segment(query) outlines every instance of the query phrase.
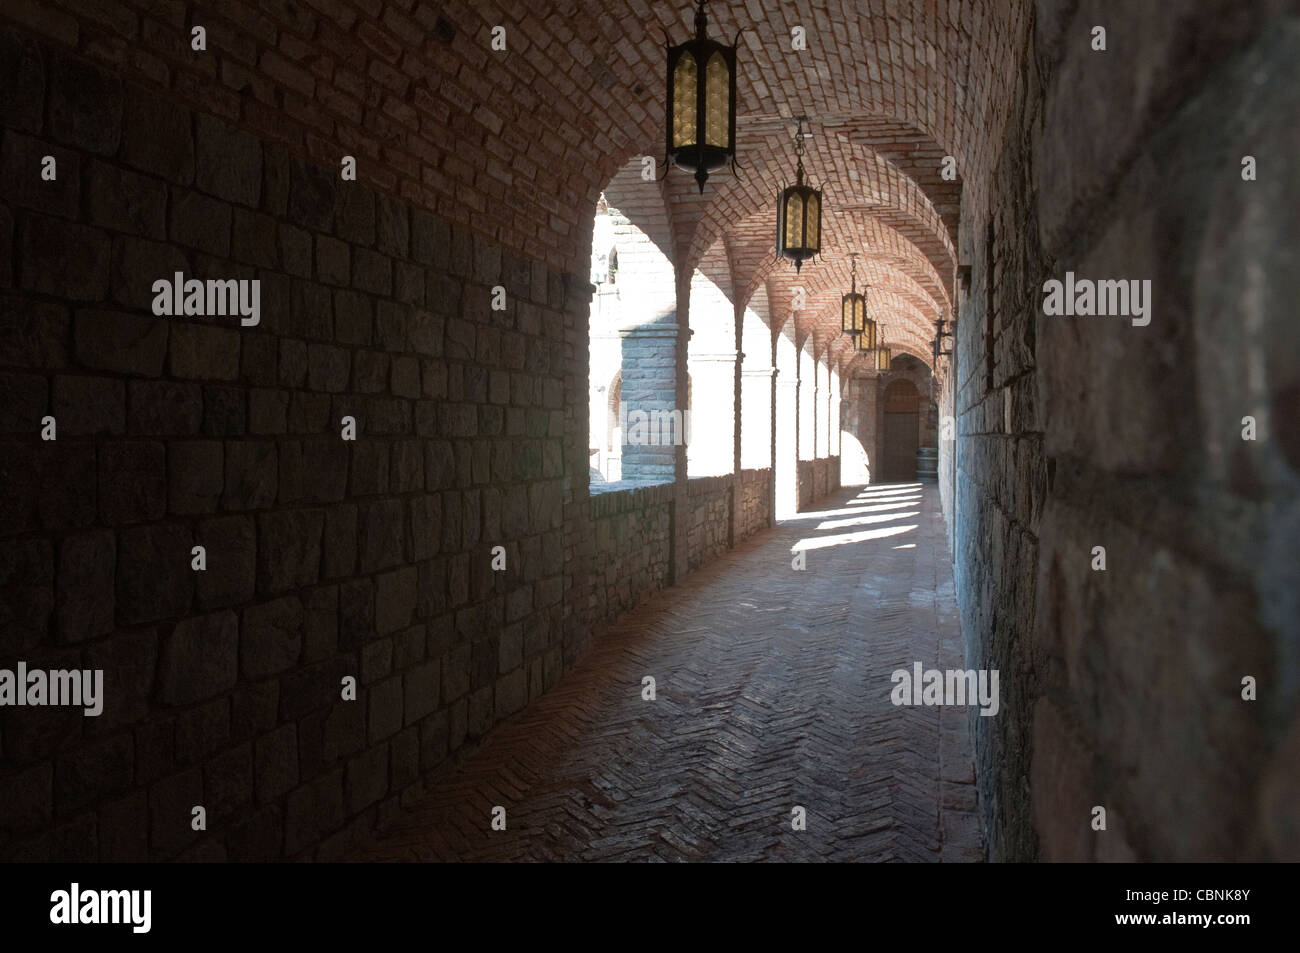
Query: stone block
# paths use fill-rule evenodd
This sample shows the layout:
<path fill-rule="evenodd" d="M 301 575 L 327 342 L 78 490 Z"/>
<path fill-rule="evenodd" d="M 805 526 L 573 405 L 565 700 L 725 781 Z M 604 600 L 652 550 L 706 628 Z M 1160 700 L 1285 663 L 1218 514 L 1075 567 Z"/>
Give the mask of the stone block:
<path fill-rule="evenodd" d="M 116 556 L 116 538 L 111 531 L 100 531 L 67 536 L 60 542 L 55 606 L 56 622 L 61 641 L 65 643 L 80 642 L 112 631 L 114 625 Z"/>
<path fill-rule="evenodd" d="M 246 405 L 244 387 L 215 384 L 204 384 L 202 388 L 204 407 L 202 433 L 209 436 L 233 437 L 245 435 Z"/>
<path fill-rule="evenodd" d="M 177 271 L 184 273 L 187 269 L 187 260 L 183 251 L 175 246 L 126 235 L 115 235 L 112 242 L 109 278 L 112 300 L 122 307 L 146 315 L 151 315 L 154 298 L 153 285 L 160 277 L 172 278 Z"/>
<path fill-rule="evenodd" d="M 228 692 L 234 687 L 238 673 L 239 624 L 237 615 L 232 611 L 226 610 L 180 621 L 163 643 L 159 663 L 159 697 L 167 705 L 186 705 Z"/>
<path fill-rule="evenodd" d="M 155 436 L 190 435 L 198 433 L 202 422 L 202 390 L 196 383 L 161 381 L 132 381 L 128 386 L 128 433 Z"/>
<path fill-rule="evenodd" d="M 350 247 L 344 242 L 325 236 L 316 236 L 316 270 L 320 281 L 326 284 L 347 287 L 351 281 L 351 260 Z"/>
<path fill-rule="evenodd" d="M 204 765 L 204 794 L 209 823 L 224 821 L 242 813 L 253 803 L 254 786 L 252 744 L 245 743 L 212 758 Z"/>
<path fill-rule="evenodd" d="M 100 302 L 107 299 L 112 245 L 108 235 L 101 230 L 44 216 L 31 215 L 25 219 L 21 232 L 21 287 L 66 300 Z"/>
<path fill-rule="evenodd" d="M 304 616 L 301 600 L 296 596 L 287 596 L 276 600 L 246 609 L 243 614 L 240 655 L 242 673 L 248 679 L 259 679 L 287 671 L 298 663 L 302 652 Z"/>
<path fill-rule="evenodd" d="M 412 725 L 401 732 L 393 738 L 389 746 L 390 754 L 390 780 L 391 790 L 395 793 L 413 783 L 418 779 L 420 768 L 420 730 L 418 726 Z"/>
<path fill-rule="evenodd" d="M 233 329 L 176 321 L 170 323 L 170 368 L 173 376 L 186 379 L 237 381 L 240 371 L 240 332 Z"/>
<path fill-rule="evenodd" d="M 169 858 L 194 841 L 199 835 L 191 828 L 192 808 L 203 803 L 202 773 L 197 767 L 155 782 L 149 789 L 149 828 L 151 849 L 157 858 Z"/>
<path fill-rule="evenodd" d="M 404 698 L 402 677 L 395 675 L 375 685 L 368 690 L 367 741 L 372 746 L 397 733 L 403 727 L 403 714 Z"/>
<path fill-rule="evenodd" d="M 88 368 L 138 376 L 157 377 L 162 373 L 164 359 L 167 352 L 168 325 L 165 320 L 147 316 L 115 311 L 84 310 L 77 312 L 74 321 L 74 350 L 78 363 Z"/>
<path fill-rule="evenodd" d="M 339 769 L 307 782 L 290 793 L 286 804 L 285 825 L 285 851 L 290 857 L 300 853 L 340 826 L 345 818 L 343 795 L 343 770 Z"/>
<path fill-rule="evenodd" d="M 278 484 L 278 464 L 276 446 L 272 441 L 236 441 L 227 444 L 225 450 L 225 476 L 223 498 L 223 505 L 226 509 L 237 510 L 260 509 L 268 507 L 275 502 Z"/>
<path fill-rule="evenodd" d="M 257 137 L 228 125 L 217 118 L 201 114 L 196 117 L 197 145 L 197 187 L 205 192 L 224 200 L 256 208 L 260 202 L 262 182 L 262 147 Z"/>
<path fill-rule="evenodd" d="M 127 632 L 120 632 L 106 639 L 101 639 L 86 647 L 85 668 L 104 670 L 104 691 L 106 702 L 104 713 L 96 721 L 96 727 L 117 724 L 134 724 L 150 710 L 155 679 L 158 650 L 158 635 L 154 627 Z"/>
<path fill-rule="evenodd" d="M 416 666 L 404 674 L 405 723 L 410 726 L 421 721 L 438 708 L 441 677 L 441 663 L 436 659 Z"/>
<path fill-rule="evenodd" d="M 230 205 L 193 190 L 173 187 L 170 206 L 169 235 L 173 242 L 223 259 L 229 256 L 232 224 L 232 210 Z"/>
<path fill-rule="evenodd" d="M 374 323 L 373 308 L 369 297 L 351 289 L 340 288 L 335 290 L 333 298 L 335 338 L 338 343 L 359 346 L 369 346 L 373 343 L 374 333 Z"/>
<path fill-rule="evenodd" d="M 220 441 L 178 441 L 170 444 L 167 451 L 168 493 L 168 508 L 172 513 L 181 514 L 211 513 L 216 511 L 223 490 L 223 447 Z"/>
<path fill-rule="evenodd" d="M 311 344 L 308 348 L 308 387 L 313 390 L 338 393 L 347 389 L 350 374 L 351 354 L 346 349 L 320 344 Z"/>
<path fill-rule="evenodd" d="M 191 567 L 191 536 L 187 527 L 179 524 L 157 524 L 123 530 L 119 536 L 116 607 L 119 621 L 129 624 L 179 617 L 189 610 L 194 582 Z"/>
<path fill-rule="evenodd" d="M 382 799 L 388 790 L 388 746 L 380 746 L 369 749 L 347 763 L 345 786 L 347 809 L 349 814 L 356 814 Z"/>
<path fill-rule="evenodd" d="M 392 292 L 393 263 L 391 258 L 368 249 L 358 247 L 354 251 L 353 257 L 352 280 L 353 287 L 373 295 L 390 296 Z"/>
<path fill-rule="evenodd" d="M 102 155 L 111 155 L 116 152 L 122 135 L 124 105 L 122 84 L 118 78 L 102 68 L 60 53 L 50 59 L 49 120 L 50 131 L 56 139 L 69 145 Z"/>
<path fill-rule="evenodd" d="M 166 239 L 166 188 L 160 181 L 93 160 L 89 165 L 89 174 L 86 190 L 90 221 L 94 225 L 159 241 Z"/>
<path fill-rule="evenodd" d="M 0 372 L 0 432 L 35 433 L 41 429 L 41 420 L 49 411 L 49 381 L 44 375 Z"/>
<path fill-rule="evenodd" d="M 443 710 L 427 717 L 420 725 L 420 748 L 421 770 L 427 772 L 437 766 L 446 758 L 449 748 L 449 737 L 450 719 L 448 710 Z"/>
<path fill-rule="evenodd" d="M 104 805 L 97 813 L 97 826 L 99 846 L 99 861 L 109 863 L 140 863 L 148 860 L 148 796 L 146 790 L 137 790 L 125 797 Z"/>
<path fill-rule="evenodd" d="M 322 548 L 323 569 L 325 578 L 337 578 L 351 575 L 355 569 L 357 557 L 357 531 L 358 513 L 356 505 L 333 505 L 326 509 Z"/>
<path fill-rule="evenodd" d="M 468 699 L 468 717 L 467 726 L 468 736 L 473 739 L 482 738 L 491 728 L 494 718 L 494 697 L 493 686 L 489 684 L 471 693 Z"/>
<path fill-rule="evenodd" d="M 232 257 L 236 260 L 263 268 L 280 269 L 280 260 L 279 224 L 269 216 L 235 207 L 233 212 Z M 264 291 L 269 289 L 264 285 Z"/>
<path fill-rule="evenodd" d="M 188 185 L 194 179 L 195 157 L 190 111 L 174 102 L 137 87 L 130 87 L 127 92 L 123 113 L 122 157 L 127 164 L 176 185 Z"/>
<path fill-rule="evenodd" d="M 256 435 L 273 435 L 286 433 L 287 427 L 289 400 L 290 396 L 288 391 L 271 389 L 257 388 L 250 390 L 248 396 L 249 424 L 249 433 Z"/>
<path fill-rule="evenodd" d="M 263 804 L 275 802 L 298 784 L 298 759 L 297 730 L 295 725 L 289 723 L 257 739 L 254 746 L 254 766 L 255 790 L 257 801 Z"/>
<path fill-rule="evenodd" d="M 312 275 L 312 244 L 310 232 L 295 227 L 286 223 L 279 223 L 277 237 L 280 259 L 286 272 L 299 278 L 310 279 Z"/>
<path fill-rule="evenodd" d="M 374 193 L 366 188 L 350 187 L 341 189 L 338 197 L 336 228 L 338 236 L 346 242 L 357 245 L 369 246 L 374 243 L 376 214 Z"/>
<path fill-rule="evenodd" d="M 457 647 L 446 655 L 442 669 L 442 698 L 444 705 L 463 697 L 470 689 L 471 645 L 465 644 Z"/>
<path fill-rule="evenodd" d="M 40 48 L 35 40 L 17 31 L 7 29 L 0 32 L 0 126 L 30 133 L 40 132 L 44 108 L 46 71 Z"/>
<path fill-rule="evenodd" d="M 198 606 L 206 609 L 240 604 L 252 598 L 254 592 L 256 541 L 252 517 L 235 516 L 206 520 L 199 524 L 195 540 L 205 547 L 207 555 L 207 570 L 196 574 L 196 593 Z"/>
<path fill-rule="evenodd" d="M 123 793 L 131 787 L 133 779 L 133 743 L 130 733 L 121 733 L 108 738 L 87 743 L 70 754 L 60 756 L 55 766 L 55 807 L 59 815 L 68 816 L 83 808 Z"/>
<path fill-rule="evenodd" d="M 527 672 L 521 667 L 497 679 L 495 693 L 495 717 L 499 719 L 521 710 L 528 702 Z"/>
<path fill-rule="evenodd" d="M 410 257 L 410 212 L 406 203 L 399 199 L 381 194 L 377 199 L 377 248 L 386 255 L 402 258 Z"/>
<path fill-rule="evenodd" d="M 101 519 L 110 526 L 160 519 L 167 512 L 167 481 L 164 444 L 160 442 L 122 441 L 103 445 L 99 455 L 99 500 Z"/>
<path fill-rule="evenodd" d="M 340 758 L 351 756 L 362 750 L 366 743 L 365 709 L 360 702 L 345 702 L 332 706 L 325 720 L 322 748 L 322 754 L 328 764 Z"/>
<path fill-rule="evenodd" d="M 288 510 L 262 514 L 258 521 L 258 593 L 270 594 L 313 584 L 318 581 L 320 574 L 321 548 L 324 513 L 319 510 Z"/>
<path fill-rule="evenodd" d="M 403 560 L 404 526 L 404 506 L 399 499 L 363 504 L 360 509 L 359 536 L 360 571 L 368 574 L 397 565 Z"/>
<path fill-rule="evenodd" d="M 376 631 L 381 635 L 390 634 L 409 625 L 415 608 L 418 577 L 417 569 L 411 565 L 376 576 Z"/>
<path fill-rule="evenodd" d="M 333 176 L 330 172 L 312 163 L 295 158 L 290 160 L 290 182 L 287 211 L 290 221 L 297 225 L 317 232 L 328 233 L 332 231 L 335 213 L 335 184 Z"/>
<path fill-rule="evenodd" d="M 9 131 L 0 145 L 0 173 L 9 187 L 7 201 L 16 207 L 29 209 L 67 219 L 77 219 L 80 205 L 80 160 L 77 153 L 57 147 L 45 141 Z M 44 158 L 48 155 L 54 159 L 56 177 L 52 182 L 44 178 Z"/>

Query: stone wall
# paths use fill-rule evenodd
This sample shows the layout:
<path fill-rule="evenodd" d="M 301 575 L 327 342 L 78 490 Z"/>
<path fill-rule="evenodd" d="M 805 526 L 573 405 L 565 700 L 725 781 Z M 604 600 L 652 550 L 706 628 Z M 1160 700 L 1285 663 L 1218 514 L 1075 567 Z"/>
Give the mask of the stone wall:
<path fill-rule="evenodd" d="M 810 460 L 799 460 L 798 465 L 798 490 L 799 508 L 801 511 L 840 487 L 840 458 L 835 456 Z"/>
<path fill-rule="evenodd" d="M 574 590 L 567 599 L 583 614 L 588 626 L 611 621 L 621 612 L 633 607 L 649 594 L 671 584 L 671 534 L 674 488 L 671 483 L 638 488 L 605 490 L 590 494 L 589 509 L 593 529 L 592 570 L 585 596 Z"/>
<path fill-rule="evenodd" d="M 988 201 L 963 203 L 960 255 L 973 268 L 970 293 L 960 312 L 956 372 L 943 399 L 958 418 L 955 468 L 946 498 L 954 502 L 955 568 L 968 664 L 1001 670 L 1002 714 L 975 722 L 980 799 L 995 859 L 1198 860 L 1300 857 L 1297 604 L 1300 456 L 1294 436 L 1300 390 L 1300 349 L 1290 307 L 1300 289 L 1299 245 L 1285 239 L 1300 192 L 1284 166 L 1297 151 L 1300 21 L 1273 17 L 1283 4 L 1239 5 L 1207 0 L 1172 6 L 1040 3 Z M 1151 324 L 1135 327 L 1130 318 L 1044 316 L 1043 281 L 1079 277 L 1152 281 Z M 1261 674 L 1258 701 L 1242 700 L 1242 678 Z M 1108 51 L 1090 48 L 1093 25 L 1106 24 Z M 1242 181 L 1242 158 L 1258 159 L 1258 180 Z M 1258 421 L 1258 440 L 1241 439 L 1246 415 Z M 1106 808 L 1107 830 L 1092 830 L 1093 808 Z M 1096 546 L 1106 548 L 1106 570 L 1094 569 Z"/>
<path fill-rule="evenodd" d="M 734 533 L 734 537 L 737 542 L 773 525 L 774 516 L 772 511 L 773 493 L 773 472 L 770 468 L 742 470 L 739 476 L 740 496 L 739 513 Z"/>
<path fill-rule="evenodd" d="M 1021 76 L 988 203 L 998 214 L 964 203 L 960 239 L 962 262 L 972 262 L 973 279 L 956 327 L 959 375 L 954 387 L 956 425 L 954 567 L 967 665 L 998 670 L 1002 712 L 995 718 L 974 718 L 979 800 L 989 838 L 990 857 L 1002 860 L 1033 858 L 1038 850 L 1028 812 L 1029 734 L 1034 692 L 1032 649 L 1039 520 L 1046 487 L 1041 438 L 1035 412 L 1034 331 L 1043 267 L 1038 255 L 1032 210 L 1023 199 L 1032 191 L 1030 158 L 1025 145 L 1037 109 L 1038 77 L 1032 73 Z"/>
<path fill-rule="evenodd" d="M 9 859 L 267 858 L 331 850 L 331 836 L 393 812 L 398 795 L 451 752 L 552 685 L 561 672 L 563 312 L 569 295 L 566 278 L 205 115 L 199 115 L 76 58 L 4 32 L 3 59 L 24 81 L 5 82 L 3 156 L 7 200 L 0 210 L 0 270 L 0 390 L 4 500 L 0 516 L 0 667 L 105 669 L 105 713 L 85 719 L 78 709 L 4 708 L 0 854 Z M 151 283 L 172 276 L 260 280 L 261 325 L 241 329 L 238 318 L 154 317 Z M 57 158 L 58 180 L 40 182 L 41 156 Z M 191 831 L 191 807 L 207 808 L 207 832 Z M 341 679 L 357 678 L 357 700 L 341 701 Z M 496 285 L 507 289 L 506 311 L 488 307 Z M 206 571 L 191 570 L 193 546 L 206 547 Z M 44 415 L 56 418 L 57 440 L 40 439 Z M 492 547 L 503 546 L 507 569 L 492 571 Z M 356 440 L 342 439 L 343 417 L 355 417 Z"/>
<path fill-rule="evenodd" d="M 688 569 L 693 570 L 730 548 L 733 481 L 733 475 L 691 478 L 688 485 L 689 505 L 688 522 Z"/>

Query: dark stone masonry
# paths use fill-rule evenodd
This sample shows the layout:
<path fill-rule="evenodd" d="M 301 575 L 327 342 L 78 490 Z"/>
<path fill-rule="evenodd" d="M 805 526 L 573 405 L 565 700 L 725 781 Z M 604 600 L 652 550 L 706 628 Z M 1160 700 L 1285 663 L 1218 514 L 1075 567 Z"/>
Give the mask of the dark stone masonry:
<path fill-rule="evenodd" d="M 0 861 L 544 860 L 1271 861 L 1300 859 L 1300 237 L 1300 10 L 1295 2 L 1043 0 L 707 4 L 711 36 L 737 42 L 736 157 L 699 186 L 688 170 L 664 167 L 665 43 L 687 37 L 695 3 L 366 0 L 10 0 L 0 5 Z M 891 698 L 891 674 L 916 667 L 999 675 L 998 713 Z M 817 253 L 798 269 L 774 247 L 776 202 L 798 164 L 823 191 Z M 1149 291 L 1146 317 L 1043 308 L 1045 288 L 1066 276 Z M 841 298 L 864 288 L 881 346 L 843 331 Z M 489 827 L 504 800 L 516 842 Z M 51 672 L 36 695 L 16 676 Z"/>

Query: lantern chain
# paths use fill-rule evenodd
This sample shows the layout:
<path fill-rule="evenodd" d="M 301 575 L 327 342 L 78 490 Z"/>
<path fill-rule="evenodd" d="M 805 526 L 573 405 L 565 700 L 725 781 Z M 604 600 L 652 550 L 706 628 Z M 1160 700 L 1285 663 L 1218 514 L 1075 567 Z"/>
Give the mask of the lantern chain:
<path fill-rule="evenodd" d="M 795 150 L 797 158 L 797 184 L 803 185 L 804 175 L 803 157 L 806 151 L 805 140 L 803 132 L 803 123 L 808 120 L 806 116 L 800 116 L 795 118 L 797 119 L 797 129 L 795 135 Z"/>

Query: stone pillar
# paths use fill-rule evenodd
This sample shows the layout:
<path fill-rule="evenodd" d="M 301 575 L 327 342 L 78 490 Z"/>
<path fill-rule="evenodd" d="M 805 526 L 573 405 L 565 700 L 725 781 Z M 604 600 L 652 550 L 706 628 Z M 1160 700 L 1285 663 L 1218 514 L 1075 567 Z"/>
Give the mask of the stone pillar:
<path fill-rule="evenodd" d="M 799 348 L 797 371 L 800 384 L 797 394 L 797 415 L 798 423 L 796 447 L 798 460 L 811 460 L 815 458 L 816 409 L 815 396 L 816 385 L 815 364 L 810 351 L 810 345 Z"/>
<path fill-rule="evenodd" d="M 657 323 L 619 329 L 622 354 L 621 407 L 619 411 L 619 423 L 622 433 L 622 479 L 627 480 L 668 482 L 675 479 L 678 447 L 684 445 L 686 416 L 679 411 L 677 370 L 679 345 L 684 351 L 685 329 L 676 323 Z"/>
<path fill-rule="evenodd" d="M 561 657 L 566 666 L 588 645 L 589 621 L 583 612 L 578 594 L 588 592 L 595 570 L 595 534 L 589 518 L 589 481 L 588 449 L 590 430 L 590 404 L 586 394 L 590 364 L 589 334 L 591 301 L 596 288 L 581 275 L 566 274 L 561 278 L 564 322 L 564 492 L 562 514 L 563 599 Z"/>
<path fill-rule="evenodd" d="M 690 438 L 692 446 L 688 452 L 689 476 L 711 476 L 734 472 L 736 381 L 737 350 L 690 354 L 689 369 L 692 391 L 692 412 L 690 422 Z"/>
<path fill-rule="evenodd" d="M 842 438 L 841 431 L 842 425 L 841 414 L 842 410 L 841 389 L 841 380 L 838 372 L 833 369 L 830 372 L 830 381 L 829 408 L 830 412 L 829 441 L 828 452 L 831 457 L 837 457 L 841 456 Z"/>
<path fill-rule="evenodd" d="M 785 379 L 778 377 L 775 385 L 776 403 L 776 422 L 775 475 L 777 486 L 776 512 L 782 517 L 793 515 L 798 510 L 798 492 L 799 400 L 800 382 L 797 378 Z"/>
<path fill-rule="evenodd" d="M 757 469 L 771 467 L 773 462 L 773 435 L 776 368 L 771 367 L 746 368 L 742 372 L 741 469 Z"/>

